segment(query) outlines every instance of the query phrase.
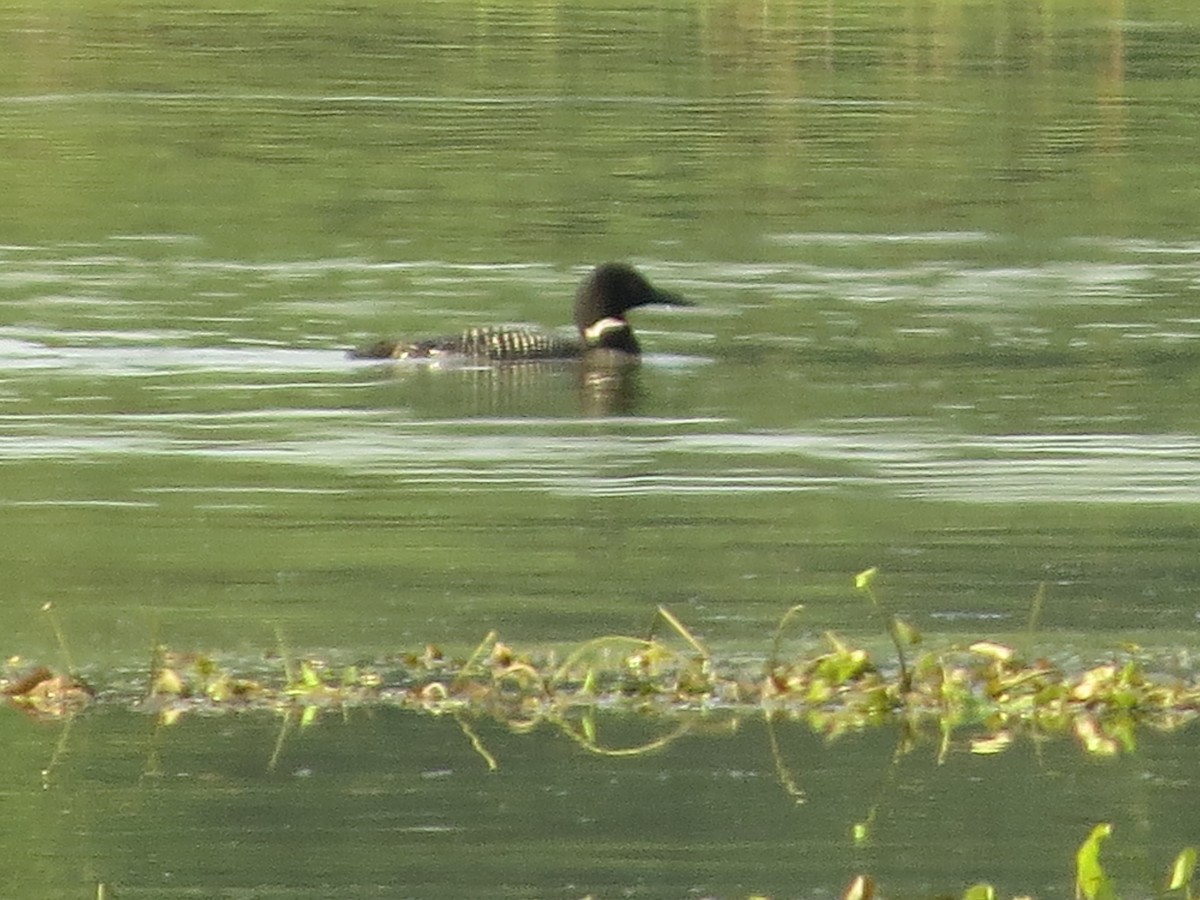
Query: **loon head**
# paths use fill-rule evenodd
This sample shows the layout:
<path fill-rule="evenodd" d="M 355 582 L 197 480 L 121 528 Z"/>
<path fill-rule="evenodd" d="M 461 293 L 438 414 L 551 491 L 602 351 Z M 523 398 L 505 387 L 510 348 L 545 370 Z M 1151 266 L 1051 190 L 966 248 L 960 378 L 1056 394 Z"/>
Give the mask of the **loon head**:
<path fill-rule="evenodd" d="M 632 330 L 625 318 L 626 311 L 635 307 L 650 304 L 688 306 L 695 305 L 676 294 L 653 287 L 643 276 L 630 266 L 622 263 L 605 263 L 595 268 L 577 289 L 574 311 L 574 319 L 586 349 L 612 349 L 634 354 L 639 353 L 639 347 Z"/>

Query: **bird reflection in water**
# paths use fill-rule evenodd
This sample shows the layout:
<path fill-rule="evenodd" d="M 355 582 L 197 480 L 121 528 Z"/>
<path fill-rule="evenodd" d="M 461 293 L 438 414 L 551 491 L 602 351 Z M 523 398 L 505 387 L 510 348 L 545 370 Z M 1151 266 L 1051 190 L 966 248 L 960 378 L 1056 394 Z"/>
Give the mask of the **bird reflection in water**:
<path fill-rule="evenodd" d="M 608 354 L 603 351 L 595 351 L 580 362 L 578 375 L 579 401 L 581 413 L 586 416 L 634 415 L 640 410 L 643 398 L 640 361 L 624 353 Z"/>

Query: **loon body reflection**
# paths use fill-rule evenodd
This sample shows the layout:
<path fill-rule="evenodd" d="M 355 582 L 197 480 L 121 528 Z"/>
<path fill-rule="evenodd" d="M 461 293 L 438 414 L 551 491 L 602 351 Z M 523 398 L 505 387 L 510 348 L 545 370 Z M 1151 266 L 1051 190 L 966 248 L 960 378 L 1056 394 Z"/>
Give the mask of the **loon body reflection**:
<path fill-rule="evenodd" d="M 640 353 L 640 346 L 625 315 L 629 309 L 650 304 L 690 306 L 691 302 L 673 293 L 656 288 L 631 266 L 621 263 L 605 263 L 595 268 L 578 287 L 574 305 L 574 322 L 579 336 L 572 338 L 534 327 L 506 326 L 472 328 L 458 335 L 408 341 L 386 340 L 350 351 L 351 357 L 367 359 L 426 359 L 454 357 L 491 361 L 560 360 L 591 357 L 595 354 L 634 358 Z"/>

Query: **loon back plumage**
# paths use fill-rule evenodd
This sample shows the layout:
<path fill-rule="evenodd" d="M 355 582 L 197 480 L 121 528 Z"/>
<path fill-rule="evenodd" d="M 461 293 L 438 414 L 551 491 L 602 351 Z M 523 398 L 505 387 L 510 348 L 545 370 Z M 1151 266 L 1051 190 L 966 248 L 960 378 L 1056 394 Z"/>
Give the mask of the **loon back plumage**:
<path fill-rule="evenodd" d="M 497 361 L 563 359 L 579 356 L 583 350 L 579 342 L 541 329 L 518 326 L 486 326 L 468 329 L 459 335 L 421 340 L 414 342 L 393 342 L 386 356 L 399 359 L 409 358 L 416 359 L 453 355 Z"/>
<path fill-rule="evenodd" d="M 576 293 L 573 318 L 579 335 L 576 340 L 535 327 L 505 326 L 471 328 L 458 335 L 410 341 L 382 341 L 350 351 L 351 356 L 357 358 L 417 359 L 456 356 L 492 361 L 572 359 L 594 350 L 608 350 L 635 355 L 641 350 L 624 313 L 637 306 L 655 304 L 689 306 L 690 302 L 675 294 L 655 288 L 637 271 L 624 263 L 607 263 L 595 268 L 580 285 Z"/>

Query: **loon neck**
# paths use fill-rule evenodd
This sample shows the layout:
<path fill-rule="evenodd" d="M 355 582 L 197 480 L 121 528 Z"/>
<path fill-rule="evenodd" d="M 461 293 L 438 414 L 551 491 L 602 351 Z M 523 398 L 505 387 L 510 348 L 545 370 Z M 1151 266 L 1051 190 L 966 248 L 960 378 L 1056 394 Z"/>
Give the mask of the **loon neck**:
<path fill-rule="evenodd" d="M 619 351 L 630 354 L 639 354 L 640 348 L 632 329 L 627 320 L 614 316 L 606 316 L 581 330 L 584 352 L 602 349 Z"/>

